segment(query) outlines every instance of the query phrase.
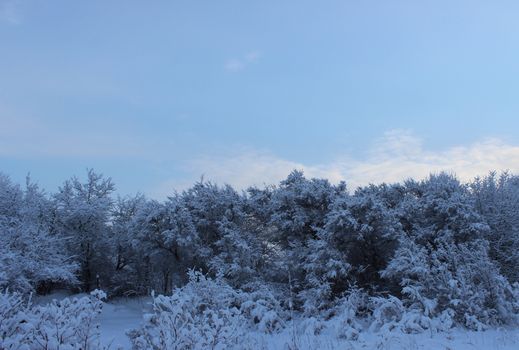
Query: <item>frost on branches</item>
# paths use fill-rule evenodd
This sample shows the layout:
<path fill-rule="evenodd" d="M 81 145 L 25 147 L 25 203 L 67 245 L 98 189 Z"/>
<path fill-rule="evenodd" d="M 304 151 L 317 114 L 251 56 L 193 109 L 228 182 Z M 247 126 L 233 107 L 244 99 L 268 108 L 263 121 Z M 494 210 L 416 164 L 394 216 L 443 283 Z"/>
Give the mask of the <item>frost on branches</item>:
<path fill-rule="evenodd" d="M 25 300 L 17 293 L 4 292 L 0 294 L 0 349 L 41 350 L 53 349 L 72 350 L 82 349 L 87 350 L 96 350 L 101 348 L 99 340 L 100 331 L 97 319 L 102 310 L 103 300 L 106 296 L 104 292 L 95 290 L 88 297 L 76 298 L 66 298 L 60 301 L 54 300 L 46 305 L 33 305 Z"/>
<path fill-rule="evenodd" d="M 181 288 L 175 290 L 171 296 L 156 295 L 153 300 L 153 313 L 145 315 L 143 325 L 138 329 L 132 330 L 128 334 L 131 339 L 134 349 L 218 349 L 244 348 L 247 326 L 255 324 L 257 329 L 267 332 L 275 331 L 282 320 L 273 309 L 263 307 L 266 301 L 253 298 L 247 293 L 240 292 L 232 288 L 222 278 L 210 279 L 199 272 L 189 271 L 189 283 Z"/>

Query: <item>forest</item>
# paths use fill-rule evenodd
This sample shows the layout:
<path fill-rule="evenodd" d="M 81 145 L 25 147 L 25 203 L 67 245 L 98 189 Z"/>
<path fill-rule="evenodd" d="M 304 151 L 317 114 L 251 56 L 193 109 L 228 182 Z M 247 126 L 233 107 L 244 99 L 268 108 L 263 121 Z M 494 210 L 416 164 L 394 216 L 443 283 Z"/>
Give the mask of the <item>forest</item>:
<path fill-rule="evenodd" d="M 72 177 L 54 193 L 47 193 L 28 177 L 24 185 L 16 184 L 6 174 L 0 177 L 0 349 L 95 349 L 90 334 L 78 332 L 79 325 L 91 322 L 104 300 L 153 296 L 153 309 L 140 327 L 127 333 L 134 349 L 179 349 L 232 348 L 241 342 L 247 329 L 270 334 L 290 328 L 294 319 L 304 320 L 306 327 L 316 334 L 324 330 L 329 320 L 338 320 L 337 337 L 354 341 L 365 329 L 414 333 L 443 331 L 456 327 L 477 331 L 497 327 L 517 325 L 519 308 L 519 175 L 492 172 L 465 184 L 449 173 L 432 174 L 425 179 L 350 188 L 343 182 L 334 185 L 325 179 L 307 178 L 296 169 L 278 184 L 239 191 L 231 187 L 201 180 L 185 191 L 173 192 L 163 202 L 141 195 L 119 197 L 112 179 L 89 169 L 84 179 Z M 63 289 L 91 296 L 41 306 L 31 304 L 31 298 Z M 63 335 L 49 331 L 61 321 Z"/>

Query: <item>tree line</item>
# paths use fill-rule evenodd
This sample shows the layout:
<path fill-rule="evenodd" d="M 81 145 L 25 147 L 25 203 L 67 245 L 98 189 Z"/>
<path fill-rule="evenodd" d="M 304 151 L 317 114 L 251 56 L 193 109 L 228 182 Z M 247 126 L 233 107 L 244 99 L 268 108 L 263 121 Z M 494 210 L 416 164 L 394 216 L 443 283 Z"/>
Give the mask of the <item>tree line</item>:
<path fill-rule="evenodd" d="M 149 295 L 152 291 L 166 295 L 187 284 L 193 270 L 213 278 L 223 279 L 234 289 L 243 291 L 268 290 L 285 309 L 292 309 L 307 315 L 331 315 L 337 302 L 353 291 L 362 290 L 367 296 L 396 297 L 407 307 L 432 317 L 447 315 L 457 322 L 475 327 L 479 324 L 507 324 L 519 309 L 519 176 L 507 173 L 492 173 L 464 184 L 454 176 L 446 173 L 434 174 L 423 180 L 406 179 L 403 183 L 371 185 L 349 191 L 345 183 L 333 184 L 324 179 L 307 179 L 301 171 L 294 171 L 278 184 L 261 188 L 253 187 L 240 191 L 201 180 L 185 191 L 172 193 L 164 202 L 140 196 L 116 197 L 113 180 L 89 169 L 85 180 L 74 177 L 64 183 L 55 194 L 47 194 L 28 178 L 24 187 L 13 183 L 7 175 L 0 175 L 0 288 L 23 293 L 46 293 L 57 287 L 86 292 L 102 288 L 110 297 Z"/>

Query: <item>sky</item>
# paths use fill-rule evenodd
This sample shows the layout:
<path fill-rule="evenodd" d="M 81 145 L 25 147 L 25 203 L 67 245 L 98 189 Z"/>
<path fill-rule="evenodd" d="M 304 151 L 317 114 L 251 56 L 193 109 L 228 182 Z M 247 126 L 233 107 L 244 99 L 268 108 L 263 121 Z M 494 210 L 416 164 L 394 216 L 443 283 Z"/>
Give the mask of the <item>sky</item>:
<path fill-rule="evenodd" d="M 350 188 L 374 182 L 397 182 L 409 177 L 422 178 L 431 172 L 448 171 L 467 181 L 490 170 L 519 170 L 519 1 L 418 1 L 380 0 L 308 1 L 304 0 L 130 1 L 0 0 L 0 171 L 22 184 L 27 173 L 51 193 L 74 174 L 84 179 L 88 167 L 113 178 L 120 195 L 140 192 L 157 199 L 187 188 L 202 177 L 220 184 L 228 183 L 238 188 L 275 183 L 286 177 L 293 168 L 303 170 L 308 177 L 325 177 L 334 182 L 345 180 Z"/>

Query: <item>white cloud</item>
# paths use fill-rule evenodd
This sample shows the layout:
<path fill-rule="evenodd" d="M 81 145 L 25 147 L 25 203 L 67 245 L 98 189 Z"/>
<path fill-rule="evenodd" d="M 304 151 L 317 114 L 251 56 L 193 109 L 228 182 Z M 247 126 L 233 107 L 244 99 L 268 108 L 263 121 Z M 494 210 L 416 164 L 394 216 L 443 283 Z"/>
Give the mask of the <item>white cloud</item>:
<path fill-rule="evenodd" d="M 327 178 L 334 183 L 344 180 L 350 189 L 371 183 L 396 182 L 410 178 L 421 179 L 433 172 L 445 171 L 456 174 L 462 181 L 468 181 L 479 175 L 484 175 L 491 170 L 508 170 L 519 173 L 519 146 L 508 144 L 498 139 L 490 138 L 465 146 L 458 146 L 439 151 L 425 150 L 419 137 L 408 131 L 392 130 L 375 142 L 364 159 L 353 158 L 349 155 L 342 155 L 332 162 L 325 164 L 305 164 L 281 158 L 271 153 L 247 150 L 223 156 L 213 157 L 206 156 L 195 159 L 185 165 L 192 178 L 180 181 L 170 180 L 157 187 L 152 193 L 159 198 L 171 193 L 173 189 L 181 190 L 190 186 L 203 174 L 205 179 L 222 184 L 227 182 L 240 190 L 252 185 L 274 184 L 283 179 L 294 169 L 302 169 L 307 177 Z"/>
<path fill-rule="evenodd" d="M 252 52 L 248 52 L 245 56 L 245 59 L 249 62 L 255 62 L 259 59 L 260 55 L 260 52 L 258 51 L 250 51 Z"/>
<path fill-rule="evenodd" d="M 226 62 L 225 67 L 226 70 L 232 72 L 237 72 L 242 70 L 245 68 L 245 64 L 243 61 L 236 59 L 231 59 Z"/>
<path fill-rule="evenodd" d="M 256 63 L 259 59 L 260 55 L 260 51 L 250 51 L 244 55 L 240 58 L 234 58 L 230 59 L 225 63 L 224 67 L 227 71 L 232 72 L 238 72 L 243 70 L 251 64 Z"/>
<path fill-rule="evenodd" d="M 220 183 L 228 183 L 239 188 L 245 188 L 251 185 L 257 185 L 259 186 L 279 181 L 284 178 L 294 169 L 300 169 L 305 171 L 309 176 L 316 177 L 326 177 L 336 181 L 340 180 L 339 173 L 330 167 L 308 166 L 301 163 L 283 159 L 266 152 L 261 152 L 249 151 L 226 158 L 220 158 L 202 157 L 195 160 L 191 161 L 188 167 L 193 172 L 198 172 L 203 169 L 206 169 L 203 173 L 207 179 Z"/>
<path fill-rule="evenodd" d="M 285 178 L 293 169 L 303 170 L 307 177 L 327 178 L 332 182 L 346 181 L 350 189 L 371 183 L 396 182 L 409 178 L 421 179 L 433 172 L 445 171 L 456 174 L 462 181 L 467 181 L 478 175 L 484 175 L 491 170 L 508 170 L 519 174 L 519 145 L 510 144 L 496 138 L 489 138 L 467 145 L 461 145 L 440 150 L 425 149 L 421 139 L 411 132 L 403 130 L 392 130 L 374 142 L 363 158 L 349 154 L 338 155 L 332 162 L 317 164 L 309 164 L 284 158 L 267 151 L 243 149 L 225 153 L 195 157 L 183 163 L 170 152 L 171 148 L 162 141 L 152 140 L 140 137 L 129 129 L 124 132 L 118 127 L 102 126 L 63 120 L 44 120 L 20 116 L 0 104 L 0 157 L 125 157 L 150 162 L 155 164 L 174 161 L 184 175 L 179 175 L 150 190 L 149 194 L 160 199 L 176 190 L 186 189 L 203 175 L 205 179 L 221 184 L 228 183 L 239 189 L 254 185 L 274 184 Z"/>
<path fill-rule="evenodd" d="M 367 183 L 394 182 L 409 178 L 422 178 L 433 172 L 445 171 L 456 174 L 462 181 L 468 181 L 479 175 L 484 175 L 491 170 L 510 170 L 514 172 L 519 172 L 519 146 L 507 144 L 501 140 L 494 138 L 485 139 L 466 146 L 457 146 L 441 151 L 431 151 L 423 149 L 421 140 L 409 132 L 403 131 L 391 131 L 379 142 L 366 160 L 357 160 L 347 167 L 342 167 L 346 179 L 350 179 L 351 184 L 362 185 Z"/>

